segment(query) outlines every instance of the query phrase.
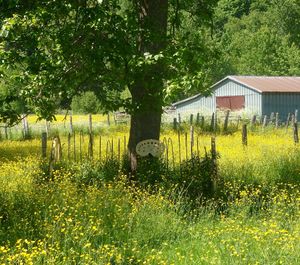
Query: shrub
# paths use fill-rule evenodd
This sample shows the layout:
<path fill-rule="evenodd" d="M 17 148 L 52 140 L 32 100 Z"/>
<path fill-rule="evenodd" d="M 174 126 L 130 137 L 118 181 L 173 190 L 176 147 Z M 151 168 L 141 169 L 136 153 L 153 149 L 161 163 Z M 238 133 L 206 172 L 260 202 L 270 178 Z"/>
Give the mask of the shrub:
<path fill-rule="evenodd" d="M 177 185 L 183 189 L 186 196 L 192 200 L 196 201 L 202 198 L 210 198 L 214 196 L 216 191 L 214 187 L 214 182 L 213 178 L 217 176 L 216 166 L 213 161 L 212 157 L 208 155 L 202 158 L 198 156 L 194 156 L 190 159 L 183 161 L 178 171 L 173 180 L 175 183 Z"/>
<path fill-rule="evenodd" d="M 72 110 L 74 113 L 93 114 L 99 113 L 101 110 L 101 105 L 99 100 L 95 94 L 95 93 L 91 91 L 88 91 L 78 96 L 74 96 L 72 100 L 71 106 Z"/>
<path fill-rule="evenodd" d="M 105 182 L 109 182 L 113 181 L 118 177 L 119 173 L 119 161 L 115 159 L 110 159 L 103 162 L 97 162 L 89 161 L 89 160 L 81 164 L 73 176 L 73 179 L 79 186 L 84 185 L 91 185 L 100 186 L 104 184 Z"/>

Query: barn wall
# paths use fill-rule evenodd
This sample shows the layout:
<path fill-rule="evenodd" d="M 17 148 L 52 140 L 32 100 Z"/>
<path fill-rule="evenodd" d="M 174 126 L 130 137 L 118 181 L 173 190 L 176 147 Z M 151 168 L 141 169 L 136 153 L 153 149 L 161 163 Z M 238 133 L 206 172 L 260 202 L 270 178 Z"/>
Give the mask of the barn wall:
<path fill-rule="evenodd" d="M 297 108 L 299 112 L 300 110 L 300 93 L 266 93 L 262 95 L 262 111 L 263 115 L 267 115 L 269 116 L 273 111 L 274 113 L 278 112 L 281 120 L 285 120 L 289 112 L 290 113 L 294 113 Z M 299 116 L 298 119 L 299 121 Z"/>
<path fill-rule="evenodd" d="M 236 96 L 245 95 L 245 112 L 261 115 L 262 107 L 261 94 L 258 92 L 240 84 L 230 80 L 226 80 L 216 86 L 212 96 L 208 97 L 198 97 L 179 104 L 176 107 L 176 114 L 180 113 L 182 117 L 192 114 L 201 113 L 199 114 L 209 115 L 216 110 L 216 96 Z"/>
<path fill-rule="evenodd" d="M 213 97 L 203 97 L 199 96 L 199 97 L 187 101 L 180 104 L 181 105 L 176 106 L 176 114 L 180 113 L 182 118 L 187 118 L 190 114 L 194 114 L 201 113 L 201 115 L 210 115 L 213 111 L 213 105 L 214 107 L 213 101 Z"/>
<path fill-rule="evenodd" d="M 245 97 L 245 112 L 253 113 L 261 115 L 262 111 L 262 105 L 261 94 L 258 92 L 254 90 L 250 89 L 243 85 L 235 82 L 231 80 L 225 80 L 227 81 L 223 82 L 216 87 L 214 94 L 214 96 L 240 96 L 244 95 Z M 214 111 L 216 108 L 216 102 L 214 99 L 214 107 Z"/>

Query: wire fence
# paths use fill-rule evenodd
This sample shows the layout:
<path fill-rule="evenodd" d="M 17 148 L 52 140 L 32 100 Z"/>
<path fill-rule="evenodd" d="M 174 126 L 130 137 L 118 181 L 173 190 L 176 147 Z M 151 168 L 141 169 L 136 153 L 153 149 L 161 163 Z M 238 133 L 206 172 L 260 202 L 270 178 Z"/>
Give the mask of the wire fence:
<path fill-rule="evenodd" d="M 126 135 L 111 138 L 98 135 L 93 135 L 92 133 L 86 134 L 82 132 L 70 134 L 70 132 L 67 137 L 60 138 L 57 134 L 53 139 L 48 139 L 46 134 L 44 131 L 41 138 L 41 155 L 44 159 L 48 158 L 55 161 L 62 160 L 73 162 L 82 162 L 88 160 L 93 160 L 106 163 L 109 160 L 115 160 L 122 164 L 124 158 L 127 159 L 131 157 L 128 153 L 128 136 Z M 160 157 L 168 169 L 173 169 L 184 161 L 188 160 L 194 157 L 208 157 L 216 148 L 215 143 L 209 152 L 205 146 L 200 146 L 201 135 L 195 134 L 192 126 L 190 134 L 186 133 L 177 132 L 177 139 L 173 139 L 170 137 L 164 137 L 161 141 L 164 146 L 164 152 Z M 210 141 L 215 141 L 213 136 Z"/>
<path fill-rule="evenodd" d="M 105 162 L 109 160 L 115 160 L 122 163 L 124 158 L 132 157 L 128 153 L 128 134 L 122 135 L 120 134 L 111 136 L 94 135 L 92 131 L 87 134 L 82 131 L 78 132 L 68 133 L 67 137 L 60 137 L 57 134 L 53 139 L 48 138 L 46 132 L 42 133 L 42 157 L 47 158 L 52 156 L 61 158 L 68 161 L 81 162 L 87 160 L 96 160 L 101 162 Z M 165 151 L 161 156 L 161 158 L 165 163 L 168 168 L 174 168 L 183 162 L 193 158 L 194 157 L 207 157 L 217 152 L 217 148 L 215 140 L 216 136 L 211 136 L 210 147 L 208 142 L 203 143 L 203 135 L 199 132 L 195 132 L 195 126 L 191 125 L 189 131 L 176 130 L 176 137 L 164 137 L 160 140 L 164 146 Z M 246 147 L 248 146 L 249 128 L 248 124 L 242 124 L 241 128 L 240 128 L 241 140 L 240 144 Z M 298 127 L 296 121 L 292 128 L 292 137 L 288 136 L 295 144 L 299 144 Z M 60 152 L 56 150 L 59 142 L 59 148 Z"/>
<path fill-rule="evenodd" d="M 35 122 L 24 115 L 20 123 L 12 127 L 10 127 L 4 124 L 0 125 L 0 139 L 25 139 L 39 137 L 42 132 L 46 132 L 48 136 L 73 134 L 75 132 L 91 133 L 98 134 L 108 133 L 113 127 L 117 131 L 125 131 L 130 121 L 130 116 L 122 111 L 114 114 L 102 115 L 92 115 L 80 116 L 66 115 L 63 120 L 53 122 L 43 121 L 39 121 Z M 243 117 L 229 111 L 221 111 L 215 112 L 210 115 L 203 115 L 200 113 L 192 114 L 182 117 L 180 113 L 176 114 L 176 112 L 172 110 L 164 112 L 162 116 L 162 125 L 171 125 L 176 130 L 181 127 L 187 125 L 193 125 L 199 127 L 205 131 L 216 132 L 220 131 L 225 132 L 229 130 L 239 130 L 241 125 L 245 123 L 252 128 L 256 128 L 260 127 L 263 131 L 266 128 L 281 128 L 285 127 L 287 129 L 297 123 L 298 110 L 293 113 L 289 113 L 287 117 L 283 119 L 279 113 L 271 113 L 268 117 L 267 115 L 261 116 L 254 115 L 251 117 Z"/>

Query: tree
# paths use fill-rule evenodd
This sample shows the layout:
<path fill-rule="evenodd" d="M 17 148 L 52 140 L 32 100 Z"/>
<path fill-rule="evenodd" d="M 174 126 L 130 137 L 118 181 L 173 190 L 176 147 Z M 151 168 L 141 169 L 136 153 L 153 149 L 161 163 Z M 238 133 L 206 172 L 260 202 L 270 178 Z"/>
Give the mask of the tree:
<path fill-rule="evenodd" d="M 39 1 L 11 1 L 0 4 L 7 8 L 1 17 L 0 50 L 0 68 L 2 76 L 9 87 L 13 82 L 17 92 L 0 97 L 0 101 L 6 104 L 6 109 L 0 109 L 0 116 L 2 121 L 14 123 L 20 115 L 11 108 L 10 103 L 17 97 L 26 102 L 27 111 L 35 112 L 41 118 L 52 119 L 58 101 L 72 98 L 76 93 L 93 90 L 107 110 L 114 110 L 122 106 L 131 114 L 130 138 L 128 147 L 134 162 L 136 157 L 135 148 L 139 141 L 150 138 L 159 139 L 162 108 L 168 82 L 176 83 L 180 76 L 187 74 L 186 80 L 196 81 L 201 75 L 190 76 L 189 58 L 185 57 L 188 43 L 182 41 L 185 34 L 177 34 L 176 31 L 183 31 L 180 19 L 184 14 L 191 14 L 198 22 L 208 21 L 213 1 L 204 2 L 200 1 L 140 0 L 123 1 L 113 0 L 80 0 L 50 1 L 43 0 Z M 123 99 L 119 94 L 126 88 L 131 92 L 131 98 Z M 193 69 L 199 69 L 200 61 L 194 61 Z M 7 73 L 11 69 L 19 73 L 13 77 Z M 199 48 L 196 43 L 188 53 Z"/>
<path fill-rule="evenodd" d="M 236 3 L 240 0 L 234 1 L 221 0 L 216 8 L 215 13 L 216 24 L 221 26 L 217 31 L 217 38 L 222 48 L 223 61 L 229 62 L 225 69 L 226 74 L 257 75 L 300 75 L 299 64 L 300 56 L 299 41 L 300 31 L 299 22 L 300 2 L 295 0 L 279 0 L 275 1 L 269 0 L 259 1 L 257 0 L 247 1 L 248 7 L 242 12 L 236 12 L 237 9 L 232 8 L 232 4 Z M 224 20 L 220 14 L 225 14 L 226 20 Z"/>
<path fill-rule="evenodd" d="M 101 105 L 99 99 L 98 99 L 93 91 L 88 91 L 80 95 L 76 95 L 72 98 L 71 107 L 73 113 L 96 114 L 100 112 L 101 110 Z"/>

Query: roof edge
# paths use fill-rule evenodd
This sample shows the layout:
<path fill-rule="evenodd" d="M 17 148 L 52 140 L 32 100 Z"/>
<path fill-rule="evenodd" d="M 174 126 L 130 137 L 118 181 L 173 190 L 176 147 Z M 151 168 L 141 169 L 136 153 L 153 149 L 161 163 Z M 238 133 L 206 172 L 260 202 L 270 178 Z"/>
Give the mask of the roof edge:
<path fill-rule="evenodd" d="M 171 104 L 172 106 L 176 107 L 176 106 L 191 100 L 196 98 L 199 97 L 204 96 L 200 94 L 200 93 L 198 94 L 197 94 L 193 96 L 187 98 Z"/>
<path fill-rule="evenodd" d="M 210 87 L 213 88 L 226 80 L 230 80 L 243 85 L 250 89 L 251 89 L 257 92 L 262 93 L 262 91 L 245 83 L 240 81 L 241 80 L 236 79 L 236 76 L 231 75 L 227 76 Z"/>

